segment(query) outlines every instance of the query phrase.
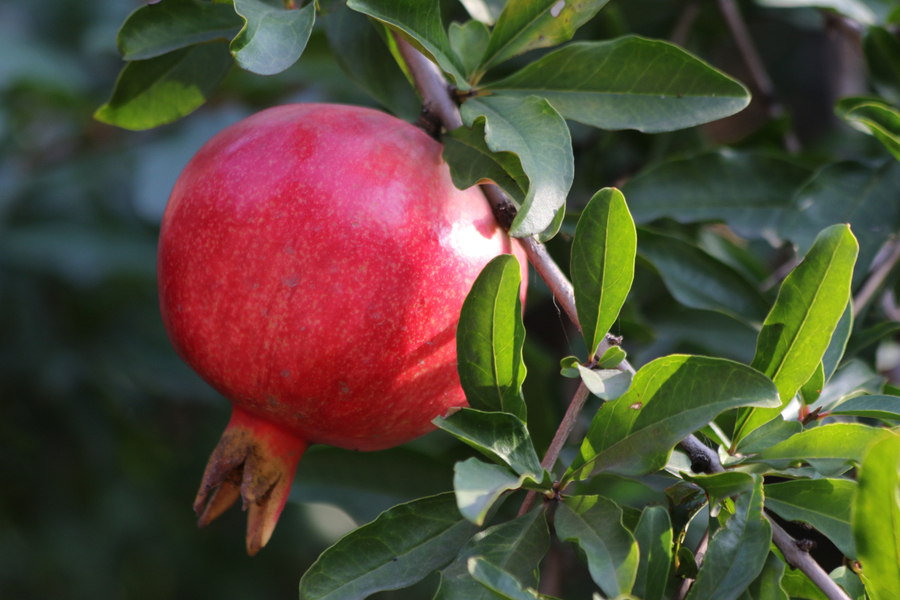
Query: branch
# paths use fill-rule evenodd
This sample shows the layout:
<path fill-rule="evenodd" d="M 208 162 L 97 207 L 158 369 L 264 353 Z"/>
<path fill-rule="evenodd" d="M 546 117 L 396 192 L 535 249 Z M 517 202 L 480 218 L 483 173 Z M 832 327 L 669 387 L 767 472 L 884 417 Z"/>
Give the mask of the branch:
<path fill-rule="evenodd" d="M 435 112 L 448 129 L 456 128 L 462 124 L 458 109 L 443 76 L 436 65 L 419 53 L 399 36 L 395 34 L 401 53 L 406 61 L 427 110 Z M 525 248 L 529 258 L 536 270 L 545 280 L 569 317 L 580 330 L 574 299 L 574 291 L 570 283 L 543 246 L 533 239 L 520 240 Z M 790 564 L 803 572 L 832 600 L 850 600 L 846 593 L 834 583 L 808 553 L 800 550 L 796 541 L 780 528 L 777 524 L 773 523 L 773 540 Z M 715 473 L 724 471 L 716 452 L 701 443 L 695 436 L 691 435 L 679 444 L 691 455 L 703 456 L 708 460 L 709 472 Z M 576 403 L 582 394 L 586 400 L 587 394 L 582 393 L 583 383 L 570 406 L 563 423 L 574 423 L 581 408 Z M 511 204 L 500 189 L 495 186 L 481 186 L 489 199 Z M 568 435 L 561 423 L 554 440 L 561 447 Z M 618 367 L 634 374 L 634 369 L 626 360 Z M 542 463 L 555 463 L 556 457 L 548 452 Z M 601 355 L 610 345 L 608 337 L 601 345 L 598 351 Z M 557 442 L 557 437 L 563 437 L 562 442 Z M 491 206 L 497 206 L 493 200 Z"/>

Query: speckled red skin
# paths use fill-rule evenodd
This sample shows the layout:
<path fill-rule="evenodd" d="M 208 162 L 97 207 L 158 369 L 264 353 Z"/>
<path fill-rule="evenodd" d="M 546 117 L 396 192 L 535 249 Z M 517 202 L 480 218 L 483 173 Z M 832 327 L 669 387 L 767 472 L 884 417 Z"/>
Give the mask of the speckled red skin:
<path fill-rule="evenodd" d="M 263 111 L 226 129 L 206 144 L 190 162 L 176 184 L 163 220 L 159 247 L 158 276 L 163 322 L 179 355 L 238 410 L 291 433 L 304 443 L 323 443 L 353 450 L 378 450 L 406 442 L 433 429 L 432 419 L 466 403 L 456 371 L 455 330 L 462 302 L 482 267 L 494 256 L 514 250 L 525 269 L 524 254 L 496 224 L 488 204 L 478 189 L 459 191 L 453 185 L 439 145 L 418 128 L 383 113 L 359 107 L 308 104 L 283 106 Z"/>

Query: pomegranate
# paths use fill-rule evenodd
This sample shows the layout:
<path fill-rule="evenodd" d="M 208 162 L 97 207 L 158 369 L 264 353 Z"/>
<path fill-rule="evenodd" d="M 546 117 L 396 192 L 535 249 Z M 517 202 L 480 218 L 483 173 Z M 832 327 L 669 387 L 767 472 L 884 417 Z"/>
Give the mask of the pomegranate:
<path fill-rule="evenodd" d="M 521 249 L 498 227 L 480 190 L 457 191 L 441 158 L 441 146 L 418 128 L 378 111 L 357 107 L 311 104 L 282 106 L 263 111 L 224 130 L 207 143 L 189 163 L 175 185 L 163 219 L 159 245 L 158 278 L 162 319 L 178 355 L 233 404 L 232 418 L 209 461 L 194 505 L 202 528 L 241 497 L 248 512 L 247 550 L 252 555 L 267 543 L 287 499 L 298 461 L 309 444 L 320 443 L 355 450 L 378 450 L 404 443 L 433 429 L 432 419 L 466 403 L 456 372 L 455 331 L 461 305 L 479 271 L 494 256 L 515 251 L 526 269 Z"/>

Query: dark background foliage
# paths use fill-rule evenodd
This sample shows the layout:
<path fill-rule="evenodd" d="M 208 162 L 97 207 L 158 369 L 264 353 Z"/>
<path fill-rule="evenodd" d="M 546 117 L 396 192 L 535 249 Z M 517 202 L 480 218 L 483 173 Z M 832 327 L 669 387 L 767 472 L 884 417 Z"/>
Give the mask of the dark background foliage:
<path fill-rule="evenodd" d="M 187 159 L 216 131 L 255 110 L 278 103 L 322 101 L 373 104 L 342 74 L 324 38 L 328 18 L 321 19 L 300 62 L 281 74 L 263 78 L 234 69 L 208 104 L 185 120 L 144 133 L 125 132 L 94 121 L 90 115 L 108 96 L 122 63 L 114 45 L 116 30 L 137 1 L 5 0 L 0 9 L 0 303 L 0 598 L 294 598 L 299 577 L 317 555 L 355 522 L 360 525 L 396 502 L 451 488 L 452 462 L 466 452 L 446 436 L 434 434 L 401 449 L 353 457 L 335 449 L 311 449 L 300 468 L 292 499 L 268 548 L 251 560 L 242 547 L 244 516 L 234 509 L 207 530 L 198 531 L 190 507 L 207 458 L 227 422 L 229 406 L 179 361 L 167 340 L 158 314 L 155 278 L 155 248 L 159 221 L 171 186 Z M 576 212 L 600 186 L 619 185 L 640 170 L 669 157 L 722 144 L 756 148 L 779 148 L 785 131 L 795 131 L 803 148 L 797 162 L 814 166 L 824 157 L 887 156 L 876 140 L 852 131 L 832 115 L 836 98 L 866 91 L 860 54 L 814 10 L 771 11 L 746 2 L 741 5 L 786 108 L 783 118 L 770 120 L 760 99 L 735 117 L 700 128 L 653 136 L 630 132 L 604 132 L 571 123 L 577 170 L 569 208 Z M 685 335 L 686 309 L 677 309 L 653 269 L 639 263 L 633 295 L 614 331 L 624 335 L 635 366 L 665 352 L 686 351 L 749 359 L 756 336 Z M 549 442 L 569 391 L 558 376 L 558 357 L 579 352 L 579 336 L 563 322 L 542 285 L 533 278 L 526 323 L 529 335 L 525 351 L 530 422 L 538 447 Z M 686 2 L 671 0 L 614 0 L 576 38 L 603 39 L 630 32 L 670 39 Z M 713 3 L 698 3 L 699 15 L 685 47 L 744 82 L 749 78 Z M 642 504 L 652 489 L 634 489 L 606 482 L 619 501 Z M 552 244 L 553 254 L 565 267 L 569 237 L 561 234 Z M 433 579 L 419 587 L 382 597 L 420 597 Z M 463 17 L 461 7 L 447 1 L 447 19 Z M 775 265 L 784 257 L 772 248 L 765 251 Z M 588 591 L 572 581 L 566 594 Z"/>

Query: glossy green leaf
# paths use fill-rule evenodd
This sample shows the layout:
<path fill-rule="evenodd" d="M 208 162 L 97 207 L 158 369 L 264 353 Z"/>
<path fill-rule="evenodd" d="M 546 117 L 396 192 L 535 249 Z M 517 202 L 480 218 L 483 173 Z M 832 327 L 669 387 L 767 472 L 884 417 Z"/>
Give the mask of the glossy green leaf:
<path fill-rule="evenodd" d="M 706 491 L 710 499 L 710 505 L 714 504 L 720 500 L 752 490 L 755 484 L 754 476 L 746 473 L 728 471 L 714 474 L 692 476 L 686 473 L 681 473 L 684 480 L 694 483 Z"/>
<path fill-rule="evenodd" d="M 560 2 L 556 0 L 508 0 L 492 31 L 489 43 L 483 55 L 479 72 L 480 74 L 496 65 L 533 49 L 556 46 L 571 39 L 577 29 L 588 21 L 605 5 L 608 0 L 587 0 L 579 2 Z"/>
<path fill-rule="evenodd" d="M 300 582 L 300 600 L 331 600 L 363 598 L 378 591 L 402 588 L 413 584 L 451 561 L 466 541 L 476 532 L 477 528 L 459 515 L 453 494 L 446 493 L 399 505 L 385 512 L 373 522 L 353 531 L 323 553 L 303 576 Z"/>
<path fill-rule="evenodd" d="M 641 229 L 638 238 L 638 252 L 655 267 L 670 293 L 683 305 L 693 308 L 719 311 L 752 322 L 762 322 L 768 310 L 768 305 L 756 288 L 742 275 L 731 267 L 719 261 L 697 247 L 674 237 L 659 234 L 646 229 Z"/>
<path fill-rule="evenodd" d="M 854 323 L 852 299 L 850 299 L 836 327 L 822 360 L 824 384 L 826 384 L 830 381 L 840 362 L 844 356 L 853 327 Z"/>
<path fill-rule="evenodd" d="M 844 415 L 877 419 L 900 420 L 900 397 L 887 395 L 866 395 L 853 398 L 840 403 L 828 412 L 832 415 Z"/>
<path fill-rule="evenodd" d="M 900 101 L 900 41 L 888 30 L 879 26 L 873 26 L 868 28 L 863 39 L 863 48 L 869 72 L 870 79 L 880 94 L 892 102 Z"/>
<path fill-rule="evenodd" d="M 612 501 L 602 496 L 573 496 L 559 503 L 555 516 L 555 529 L 560 540 L 577 544 L 587 558 L 588 566 L 592 579 L 609 598 L 625 593 L 630 593 L 635 581 L 639 558 L 639 549 L 634 537 L 622 523 L 622 509 Z"/>
<path fill-rule="evenodd" d="M 900 229 L 900 204 L 894 201 L 896 189 L 900 186 L 900 163 L 891 159 L 879 165 L 850 161 L 835 163 L 825 167 L 797 192 L 790 210 L 786 212 L 779 226 L 779 235 L 792 241 L 797 247 L 800 255 L 806 254 L 821 230 L 834 224 L 848 223 L 858 239 L 859 247 L 858 267 L 854 275 L 853 284 L 855 289 L 863 281 L 876 254 L 894 231 Z"/>
<path fill-rule="evenodd" d="M 852 525 L 857 551 L 857 557 L 862 566 L 860 574 L 871 600 L 891 600 L 900 597 L 900 519 L 900 500 L 898 496 L 900 455 L 900 436 L 894 433 L 885 433 L 884 438 L 873 445 L 865 455 L 859 470 L 858 478 L 859 486 L 852 511 Z"/>
<path fill-rule="evenodd" d="M 865 362 L 856 357 L 844 363 L 836 372 L 813 407 L 827 412 L 849 397 L 864 394 L 877 395 L 881 393 L 886 379 Z"/>
<path fill-rule="evenodd" d="M 672 564 L 672 551 L 673 535 L 672 526 L 668 511 L 660 506 L 649 506 L 643 510 L 637 526 L 634 531 L 634 537 L 639 547 L 639 561 L 632 593 L 643 600 L 662 600 Z"/>
<path fill-rule="evenodd" d="M 504 599 L 513 600 L 538 600 L 541 596 L 532 588 L 524 588 L 512 575 L 493 565 L 483 558 L 475 556 L 468 559 L 467 567 L 470 575 L 477 581 Z"/>
<path fill-rule="evenodd" d="M 614 400 L 620 397 L 627 392 L 632 382 L 633 376 L 629 371 L 613 369 L 591 369 L 579 364 L 577 367 L 580 376 L 586 387 L 595 395 L 604 400 Z"/>
<path fill-rule="evenodd" d="M 433 421 L 438 427 L 478 450 L 499 464 L 507 466 L 517 473 L 533 476 L 537 480 L 541 479 L 543 470 L 525 424 L 515 416 L 507 413 L 493 412 L 483 412 L 469 408 L 463 408 L 445 418 L 437 418 Z"/>
<path fill-rule="evenodd" d="M 791 600 L 780 584 L 785 571 L 785 563 L 775 554 L 770 552 L 760 573 L 745 591 L 739 596 L 737 600 Z"/>
<path fill-rule="evenodd" d="M 862 460 L 864 450 L 884 434 L 885 430 L 854 423 L 834 423 L 807 430 L 761 452 L 750 460 L 757 462 L 764 462 L 777 469 L 785 468 L 791 464 L 802 460 L 814 465 L 818 461 L 824 464 L 844 465 L 853 461 L 857 463 Z"/>
<path fill-rule="evenodd" d="M 852 600 L 866 600 L 865 588 L 859 576 L 850 569 L 843 565 L 830 572 L 829 577 L 841 586 L 845 590 Z"/>
<path fill-rule="evenodd" d="M 814 527 L 824 534 L 849 558 L 855 558 L 856 554 L 850 522 L 852 501 L 858 485 L 853 481 L 844 479 L 807 479 L 765 485 L 766 507 L 787 521 L 802 521 Z"/>
<path fill-rule="evenodd" d="M 570 269 L 578 315 L 590 360 L 617 318 L 629 291 L 634 277 L 634 266 L 637 240 L 635 227 L 624 198 L 620 191 L 614 188 L 604 188 L 593 196 L 583 211 L 577 223 L 571 251 Z"/>
<path fill-rule="evenodd" d="M 874 136 L 900 161 L 900 111 L 889 104 L 878 99 L 854 98 L 846 98 L 838 102 L 835 113 L 852 126 Z"/>
<path fill-rule="evenodd" d="M 448 31 L 450 46 L 456 54 L 467 78 L 476 70 L 480 63 L 480 58 L 484 53 L 490 37 L 490 32 L 483 22 L 472 20 L 462 25 L 456 22 L 451 23 Z"/>
<path fill-rule="evenodd" d="M 507 573 L 524 586 L 534 588 L 538 585 L 538 565 L 550 546 L 550 536 L 544 510 L 535 510 L 513 520 L 489 528 L 477 534 L 459 550 L 456 560 L 441 571 L 440 586 L 433 600 L 496 600 L 497 596 L 471 576 L 468 569 L 468 560 L 473 557 L 479 557 Z"/>
<path fill-rule="evenodd" d="M 506 0 L 459 0 L 473 18 L 487 25 L 493 25 L 501 13 L 505 4 Z"/>
<path fill-rule="evenodd" d="M 820 362 L 810 379 L 799 389 L 800 397 L 804 404 L 809 405 L 813 404 L 819 397 L 824 387 L 824 370 L 823 363 Z"/>
<path fill-rule="evenodd" d="M 564 477 L 564 481 L 589 478 L 591 474 L 604 471 L 628 475 L 641 475 L 661 469 L 666 463 L 672 448 L 686 436 L 707 424 L 722 412 L 740 406 L 774 406 L 778 404 L 777 390 L 769 379 L 748 367 L 728 360 L 684 355 L 672 355 L 649 362 L 637 372 L 630 390 L 622 397 L 605 405 L 595 416 L 579 453 Z"/>
<path fill-rule="evenodd" d="M 785 421 L 780 415 L 754 430 L 740 440 L 735 446 L 735 452 L 744 454 L 758 453 L 787 439 L 801 432 L 803 428 L 799 421 Z"/>
<path fill-rule="evenodd" d="M 756 353 L 751 366 L 771 378 L 776 384 L 781 400 L 781 407 L 765 409 L 744 409 L 739 415 L 734 437 L 738 441 L 757 427 L 776 417 L 817 369 L 850 297 L 850 283 L 859 245 L 847 225 L 835 225 L 826 229 L 819 235 L 803 261 L 784 280 L 775 303 L 764 323 L 758 338 Z"/>
<path fill-rule="evenodd" d="M 526 475 L 516 475 L 503 466 L 485 463 L 475 458 L 470 458 L 464 461 L 457 462 L 454 468 L 454 488 L 459 512 L 467 519 L 478 526 L 483 525 L 487 516 L 495 504 L 504 493 L 521 488 L 527 479 Z"/>
<path fill-rule="evenodd" d="M 485 139 L 485 120 L 477 120 L 470 129 L 463 126 L 449 132 L 443 136 L 443 160 L 448 163 L 454 185 L 459 189 L 467 189 L 473 185 L 490 182 L 495 183 L 512 199 L 520 206 L 524 201 L 529 185 L 529 180 L 522 168 L 522 164 L 518 156 L 511 152 L 495 152 L 490 149 Z"/>
<path fill-rule="evenodd" d="M 129 15 L 119 30 L 116 41 L 119 50 L 125 60 L 141 60 L 156 57 L 191 45 L 222 39 L 231 40 L 241 28 L 242 23 L 232 7 L 226 4 L 212 4 L 198 0 L 165 0 L 142 6 Z"/>
<path fill-rule="evenodd" d="M 520 294 L 521 272 L 518 260 L 512 255 L 504 254 L 492 259 L 479 274 L 463 304 L 457 329 L 457 367 L 461 383 L 470 406 L 478 409 L 509 412 L 525 422 L 526 408 L 521 393 L 521 386 L 527 372 L 521 355 L 525 337 Z"/>
<path fill-rule="evenodd" d="M 315 3 L 310 3 L 305 8 L 286 10 L 280 0 L 234 0 L 235 11 L 244 19 L 245 25 L 231 43 L 230 50 L 240 68 L 262 75 L 272 75 L 285 70 L 297 61 L 305 48 L 315 21 Z"/>
<path fill-rule="evenodd" d="M 871 9 L 861 0 L 756 0 L 757 4 L 770 8 L 800 8 L 809 7 L 832 10 L 861 24 L 870 25 L 875 24 L 875 16 Z"/>
<path fill-rule="evenodd" d="M 602 369 L 607 369 L 616 367 L 628 356 L 625 350 L 618 346 L 610 346 L 598 360 L 598 367 Z"/>
<path fill-rule="evenodd" d="M 124 67 L 117 81 L 110 100 L 96 111 L 93 117 L 102 122 L 131 130 L 143 130 L 170 123 L 194 111 L 204 103 L 224 78 L 233 63 L 225 43 L 210 43 L 191 46 L 150 59 L 131 62 Z"/>
<path fill-rule="evenodd" d="M 749 93 L 743 85 L 676 46 L 668 43 L 634 36 L 628 36 L 605 42 L 575 42 L 548 54 L 506 78 L 485 86 L 485 90 L 509 97 L 540 96 L 550 101 L 563 117 L 604 129 L 636 129 L 647 133 L 682 129 L 728 116 L 742 110 L 749 102 Z"/>
<path fill-rule="evenodd" d="M 351 10 L 342 4 L 324 20 L 325 30 L 330 47 L 341 70 L 353 81 L 382 105 L 402 119 L 412 121 L 421 114 L 422 104 L 406 76 L 399 66 L 378 29 L 383 30 L 384 26 L 355 11 Z"/>
<path fill-rule="evenodd" d="M 459 89 L 464 90 L 469 89 L 464 74 L 464 68 L 450 45 L 450 41 L 441 20 L 440 0 L 347 0 L 347 7 L 372 17 L 384 23 L 391 28 L 401 33 L 403 37 L 451 76 Z"/>
<path fill-rule="evenodd" d="M 538 234 L 550 227 L 563 207 L 574 176 L 574 161 L 569 130 L 560 114 L 545 100 L 535 97 L 517 99 L 487 96 L 471 99 L 461 106 L 461 115 L 466 126 L 472 129 L 477 122 L 483 122 L 486 143 L 492 152 L 511 152 L 517 155 L 529 183 L 526 195 L 510 228 L 510 236 L 527 237 Z"/>
<path fill-rule="evenodd" d="M 735 511 L 724 526 L 711 537 L 708 550 L 695 582 L 685 600 L 736 600 L 758 576 L 766 562 L 771 542 L 771 526 L 763 513 L 762 477 L 757 477 L 754 489 L 740 495 L 735 502 Z"/>
<path fill-rule="evenodd" d="M 577 357 L 573 356 L 563 358 L 560 362 L 561 373 L 564 377 L 573 378 L 580 378 L 580 373 L 579 369 L 580 363 Z"/>
<path fill-rule="evenodd" d="M 671 160 L 645 171 L 629 181 L 624 188 L 633 217 L 637 223 L 647 223 L 661 217 L 668 217 L 682 223 L 715 220 L 723 220 L 741 236 L 758 239 L 765 232 L 774 230 L 783 211 L 789 208 L 795 190 L 812 174 L 809 169 L 786 160 L 764 154 L 721 149 L 717 151 Z"/>
<path fill-rule="evenodd" d="M 819 587 L 818 587 L 801 571 L 797 569 L 786 569 L 783 575 L 781 584 L 784 591 L 788 594 L 791 599 L 806 600 L 830 600 Z"/>

